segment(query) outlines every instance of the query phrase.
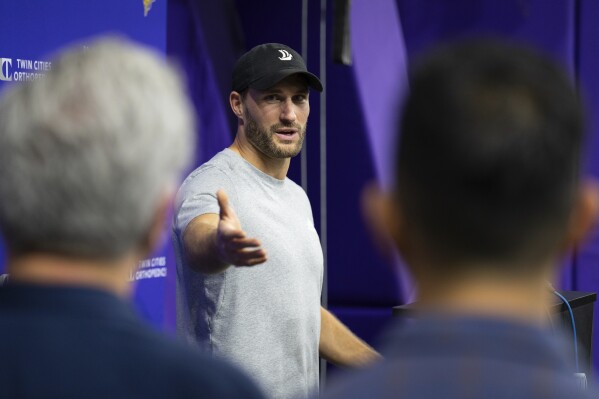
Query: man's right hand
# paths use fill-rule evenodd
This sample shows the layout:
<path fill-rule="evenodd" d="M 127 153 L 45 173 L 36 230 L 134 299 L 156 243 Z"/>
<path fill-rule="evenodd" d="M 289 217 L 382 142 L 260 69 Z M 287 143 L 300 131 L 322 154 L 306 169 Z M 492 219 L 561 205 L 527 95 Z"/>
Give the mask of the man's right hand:
<path fill-rule="evenodd" d="M 218 225 L 216 235 L 216 249 L 220 260 L 225 263 L 237 266 L 251 266 L 263 263 L 267 260 L 266 252 L 262 249 L 259 241 L 254 238 L 248 238 L 242 229 L 241 224 L 235 212 L 229 203 L 227 194 L 221 189 L 216 194 L 220 209 Z"/>
<path fill-rule="evenodd" d="M 188 265 L 192 270 L 208 274 L 215 274 L 225 271 L 230 265 L 241 266 L 252 266 L 264 263 L 267 259 L 266 253 L 257 239 L 247 237 L 241 226 L 240 220 L 230 205 L 226 193 L 220 189 L 216 194 L 220 209 L 219 214 L 209 213 L 198 216 L 189 223 L 183 235 L 184 252 Z"/>

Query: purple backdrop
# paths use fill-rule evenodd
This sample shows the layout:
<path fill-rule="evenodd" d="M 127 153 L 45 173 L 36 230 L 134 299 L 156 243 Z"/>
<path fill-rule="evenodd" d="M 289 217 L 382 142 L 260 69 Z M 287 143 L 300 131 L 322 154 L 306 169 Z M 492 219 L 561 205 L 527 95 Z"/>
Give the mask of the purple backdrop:
<path fill-rule="evenodd" d="M 224 0 L 220 1 L 158 0 L 147 18 L 143 17 L 142 0 L 127 2 L 108 0 L 101 2 L 11 0 L 0 3 L 0 58 L 37 59 L 56 47 L 74 39 L 107 30 L 118 31 L 151 45 L 177 59 L 188 76 L 188 82 L 200 121 L 196 166 L 230 143 L 235 123 L 227 103 L 232 65 L 242 52 L 259 43 L 270 41 L 283 42 L 301 51 L 304 44 L 309 69 L 325 79 L 325 97 L 312 93 L 306 150 L 307 168 L 304 177 L 313 208 L 316 225 L 324 240 L 328 267 L 328 302 L 331 309 L 357 333 L 372 343 L 391 317 L 391 307 L 404 301 L 410 292 L 410 281 L 402 275 L 398 285 L 396 275 L 374 248 L 360 214 L 360 194 L 365 182 L 377 179 L 387 185 L 390 179 L 390 152 L 397 114 L 393 112 L 398 96 L 406 90 L 406 61 L 435 43 L 468 35 L 498 35 L 534 45 L 558 60 L 579 80 L 582 94 L 588 99 L 591 128 L 586 157 L 586 171 L 595 177 L 599 174 L 597 120 L 594 110 L 599 104 L 599 80 L 595 73 L 599 65 L 597 46 L 599 5 L 595 0 L 425 0 L 353 0 L 351 14 L 351 42 L 353 66 L 335 65 L 331 60 L 332 0 L 325 1 L 324 32 L 321 23 L 323 9 L 321 0 L 306 0 L 307 12 L 304 25 L 302 21 L 302 2 Z M 144 278 L 138 281 L 136 303 L 143 315 L 157 325 L 171 328 L 174 324 L 174 269 L 169 239 L 145 265 L 146 275 L 159 274 L 166 267 L 166 278 Z M 599 255 L 599 232 L 595 232 L 589 243 L 565 259 L 561 288 L 595 291 L 599 285 L 599 272 L 593 267 Z M 299 182 L 302 178 L 299 158 L 292 161 L 290 177 Z M 326 58 L 321 70 L 321 50 Z M 322 112 L 327 122 L 320 127 Z"/>
<path fill-rule="evenodd" d="M 597 72 L 599 65 L 599 53 L 597 49 L 597 39 L 599 35 L 599 26 L 597 22 L 599 15 L 599 2 L 591 0 L 582 0 L 577 3 L 576 50 L 573 60 L 577 68 L 577 76 L 582 97 L 586 101 L 590 135 L 587 142 L 584 162 L 586 173 L 596 179 L 599 178 L 599 115 L 597 111 L 599 104 L 599 79 Z M 588 242 L 578 250 L 574 258 L 570 284 L 563 286 L 571 289 L 592 292 L 597 292 L 599 288 L 599 270 L 597 266 L 599 262 L 599 229 L 596 228 Z M 595 366 L 599 365 L 599 345 L 593 344 L 593 358 Z M 599 307 L 595 305 L 594 321 L 598 320 L 599 314 Z M 594 330 L 593 343 L 597 342 L 599 331 Z"/>

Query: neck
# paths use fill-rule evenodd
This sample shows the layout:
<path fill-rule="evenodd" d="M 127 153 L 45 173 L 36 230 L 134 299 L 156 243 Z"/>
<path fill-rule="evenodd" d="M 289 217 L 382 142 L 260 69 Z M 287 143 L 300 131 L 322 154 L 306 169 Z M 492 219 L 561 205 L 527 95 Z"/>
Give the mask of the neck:
<path fill-rule="evenodd" d="M 419 285 L 419 295 L 418 308 L 425 311 L 433 311 L 448 314 L 479 316 L 518 320 L 524 323 L 542 325 L 547 322 L 549 300 L 551 293 L 547 284 L 549 280 L 543 277 L 536 278 L 528 277 L 512 278 L 478 275 L 438 281 L 429 281 Z"/>
<path fill-rule="evenodd" d="M 11 281 L 47 285 L 51 285 L 88 287 L 110 292 L 122 297 L 128 297 L 131 292 L 130 274 L 134 271 L 138 258 L 131 253 L 116 260 L 93 260 L 70 258 L 57 255 L 45 254 L 30 254 L 9 259 L 7 268 Z"/>
<path fill-rule="evenodd" d="M 243 133 L 238 132 L 235 139 L 229 148 L 238 154 L 255 167 L 261 171 L 277 179 L 282 180 L 286 178 L 290 163 L 290 158 L 275 158 L 269 157 L 262 153 L 249 142 L 243 138 Z"/>

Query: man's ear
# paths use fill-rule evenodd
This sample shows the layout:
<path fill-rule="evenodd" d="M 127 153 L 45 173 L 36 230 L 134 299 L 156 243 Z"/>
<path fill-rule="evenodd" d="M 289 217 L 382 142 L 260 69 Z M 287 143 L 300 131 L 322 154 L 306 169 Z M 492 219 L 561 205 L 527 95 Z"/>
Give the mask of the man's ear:
<path fill-rule="evenodd" d="M 401 211 L 393 200 L 392 195 L 382 189 L 374 183 L 370 183 L 362 190 L 362 212 L 370 231 L 374 242 L 384 256 L 391 260 L 393 257 L 394 250 L 398 249 L 401 251 L 403 246 L 405 226 L 401 216 Z"/>
<path fill-rule="evenodd" d="M 241 94 L 233 90 L 230 94 L 229 98 L 230 106 L 234 114 L 240 119 L 242 119 L 243 115 L 243 104 L 241 96 Z"/>
<path fill-rule="evenodd" d="M 571 249 L 576 246 L 587 237 L 596 223 L 599 212 L 599 182 L 588 178 L 581 183 L 578 194 L 575 199 L 573 208 L 567 228 L 563 250 Z"/>

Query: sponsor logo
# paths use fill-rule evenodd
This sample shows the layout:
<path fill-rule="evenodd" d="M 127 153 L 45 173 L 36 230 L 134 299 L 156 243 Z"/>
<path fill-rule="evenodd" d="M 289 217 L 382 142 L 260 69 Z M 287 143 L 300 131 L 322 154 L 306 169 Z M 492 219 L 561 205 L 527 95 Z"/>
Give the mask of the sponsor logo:
<path fill-rule="evenodd" d="M 287 61 L 292 59 L 292 56 L 288 51 L 281 49 L 279 50 L 277 50 L 281 53 L 281 57 L 278 57 L 280 60 Z"/>
<path fill-rule="evenodd" d="M 152 7 L 152 2 L 153 4 L 155 0 L 143 0 L 144 12 L 144 16 L 147 16 Z"/>
<path fill-rule="evenodd" d="M 51 70 L 51 62 L 47 61 L 16 58 L 0 58 L 0 81 L 32 81 L 44 77 L 45 73 Z"/>
<path fill-rule="evenodd" d="M 167 272 L 166 257 L 154 257 L 156 258 L 142 259 L 138 264 L 138 268 L 136 271 L 132 271 L 130 275 L 130 281 L 158 278 L 164 278 L 167 276 Z"/>
<path fill-rule="evenodd" d="M 167 275 L 167 267 L 162 267 L 160 268 L 156 268 L 140 270 L 136 272 L 134 276 L 131 276 L 131 281 L 136 280 L 150 279 L 159 278 L 165 278 Z"/>
<path fill-rule="evenodd" d="M 12 81 L 11 72 L 12 63 L 12 59 L 10 58 L 0 58 L 0 80 L 3 81 Z"/>

